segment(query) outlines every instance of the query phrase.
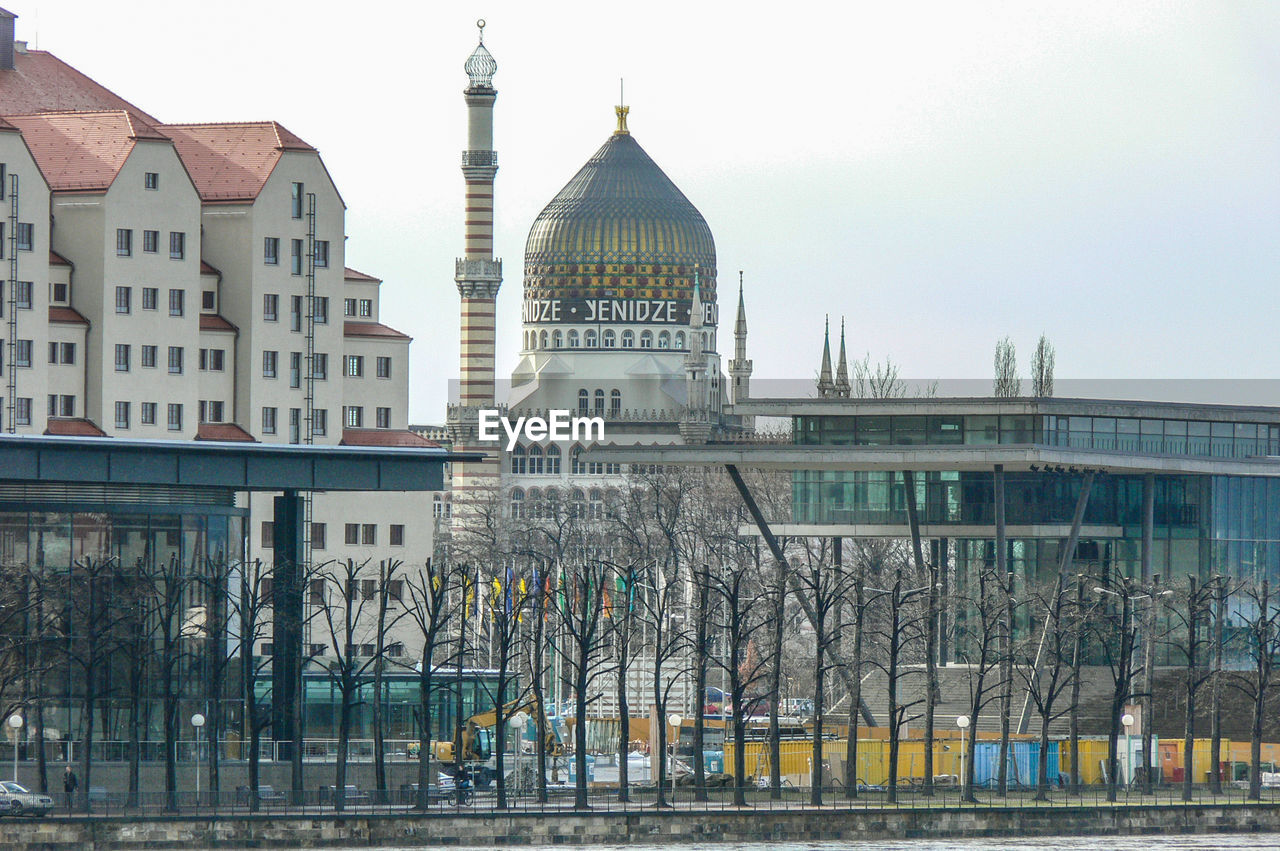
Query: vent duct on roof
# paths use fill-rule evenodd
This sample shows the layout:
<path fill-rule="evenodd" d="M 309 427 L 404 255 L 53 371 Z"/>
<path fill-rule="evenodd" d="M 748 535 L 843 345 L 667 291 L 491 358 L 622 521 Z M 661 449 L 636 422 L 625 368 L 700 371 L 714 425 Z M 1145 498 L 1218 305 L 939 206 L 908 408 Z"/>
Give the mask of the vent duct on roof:
<path fill-rule="evenodd" d="M 15 21 L 17 16 L 6 10 L 0 9 L 0 70 L 12 70 L 14 66 L 14 51 Z"/>

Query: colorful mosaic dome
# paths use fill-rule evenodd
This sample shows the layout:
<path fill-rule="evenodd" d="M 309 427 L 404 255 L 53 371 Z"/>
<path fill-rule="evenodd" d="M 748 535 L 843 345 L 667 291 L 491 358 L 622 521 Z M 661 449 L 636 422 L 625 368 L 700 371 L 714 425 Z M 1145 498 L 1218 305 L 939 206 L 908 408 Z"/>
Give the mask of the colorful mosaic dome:
<path fill-rule="evenodd" d="M 587 298 L 692 299 L 695 266 L 699 269 L 703 302 L 715 301 L 716 257 L 712 232 L 700 213 L 625 129 L 625 112 L 620 112 L 620 127 L 540 213 L 530 230 L 525 249 L 525 299 Z"/>

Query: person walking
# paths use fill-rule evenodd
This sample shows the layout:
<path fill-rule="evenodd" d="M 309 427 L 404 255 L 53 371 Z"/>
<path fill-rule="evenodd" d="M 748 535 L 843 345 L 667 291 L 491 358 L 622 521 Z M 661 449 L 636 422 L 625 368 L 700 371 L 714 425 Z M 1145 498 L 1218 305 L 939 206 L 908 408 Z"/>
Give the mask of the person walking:
<path fill-rule="evenodd" d="M 68 813 L 72 810 L 74 803 L 74 798 L 78 785 L 78 779 L 76 775 L 69 764 L 65 767 L 64 776 L 64 791 L 67 803 Z"/>

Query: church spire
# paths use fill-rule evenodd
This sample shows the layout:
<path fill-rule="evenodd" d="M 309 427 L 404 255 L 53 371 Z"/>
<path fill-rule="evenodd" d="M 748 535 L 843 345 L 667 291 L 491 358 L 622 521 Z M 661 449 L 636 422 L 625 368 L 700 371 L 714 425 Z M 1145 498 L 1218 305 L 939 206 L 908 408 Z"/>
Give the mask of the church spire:
<path fill-rule="evenodd" d="M 829 397 L 833 395 L 834 385 L 832 378 L 832 372 L 829 333 L 829 315 L 825 322 L 823 352 L 820 373 L 817 383 L 818 392 L 820 397 Z"/>
<path fill-rule="evenodd" d="M 733 388 L 733 401 L 735 405 L 746 401 L 750 395 L 750 379 L 753 369 L 752 361 L 747 359 L 747 328 L 743 284 L 743 273 L 740 269 L 739 300 L 734 332 L 735 344 L 734 358 L 730 360 L 728 366 Z M 743 429 L 748 432 L 754 430 L 754 417 L 743 416 Z"/>
<path fill-rule="evenodd" d="M 695 263 L 694 273 L 695 277 L 690 315 L 690 328 L 701 329 L 704 321 L 703 312 L 704 314 L 700 291 L 700 266 Z"/>
<path fill-rule="evenodd" d="M 834 388 L 836 396 L 848 398 L 851 393 L 846 354 L 844 317 L 841 318 L 841 326 L 839 356 Z"/>

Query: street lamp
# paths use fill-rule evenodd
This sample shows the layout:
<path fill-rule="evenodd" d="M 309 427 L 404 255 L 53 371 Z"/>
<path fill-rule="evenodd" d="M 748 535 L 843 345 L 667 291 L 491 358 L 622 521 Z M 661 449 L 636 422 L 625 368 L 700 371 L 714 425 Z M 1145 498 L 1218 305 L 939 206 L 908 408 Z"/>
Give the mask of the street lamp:
<path fill-rule="evenodd" d="M 13 713 L 7 720 L 8 726 L 13 730 L 14 762 L 14 772 L 13 779 L 16 784 L 18 775 L 18 747 L 20 731 L 24 723 L 22 716 L 17 713 Z"/>
<path fill-rule="evenodd" d="M 672 788 L 671 792 L 673 805 L 675 800 L 676 778 L 676 749 L 679 739 L 679 733 L 683 718 L 678 714 L 673 713 L 669 716 L 668 721 L 673 730 L 671 749 L 671 760 Z"/>
<path fill-rule="evenodd" d="M 191 723 L 195 730 L 195 774 L 196 806 L 199 807 L 200 795 L 200 732 L 206 721 L 205 716 L 200 713 L 194 713 L 191 718 Z"/>
<path fill-rule="evenodd" d="M 1125 713 L 1120 720 L 1125 729 L 1125 734 L 1126 750 L 1125 754 L 1126 762 L 1129 767 L 1129 773 L 1128 782 L 1132 782 L 1134 774 L 1132 763 L 1131 732 L 1131 727 L 1135 723 L 1135 719 L 1133 715 L 1129 713 Z"/>
<path fill-rule="evenodd" d="M 961 771 L 960 782 L 961 789 L 963 794 L 965 787 L 967 776 L 965 770 L 966 750 L 966 732 L 970 725 L 971 721 L 969 715 L 961 715 L 956 718 L 956 723 L 961 732 L 962 740 L 960 758 Z"/>
<path fill-rule="evenodd" d="M 515 770 L 516 782 L 515 787 L 518 793 L 522 786 L 522 778 L 520 772 L 520 767 L 522 748 L 523 733 L 528 719 L 528 715 L 522 711 L 517 713 L 510 718 L 508 723 L 516 733 L 515 766 Z"/>

